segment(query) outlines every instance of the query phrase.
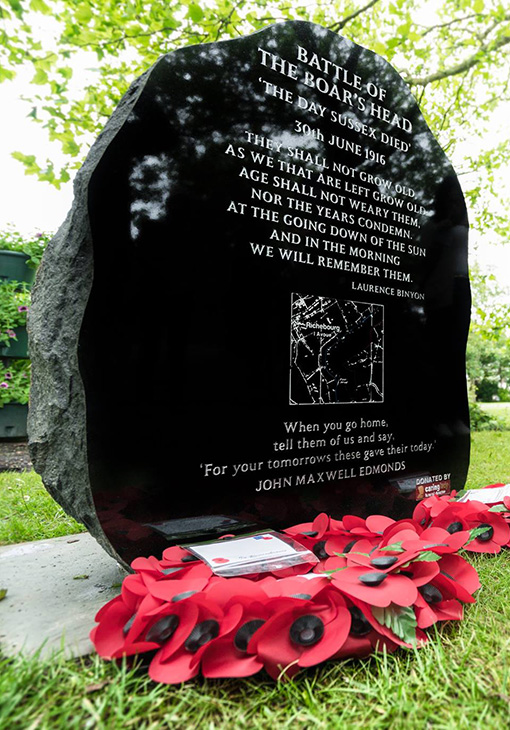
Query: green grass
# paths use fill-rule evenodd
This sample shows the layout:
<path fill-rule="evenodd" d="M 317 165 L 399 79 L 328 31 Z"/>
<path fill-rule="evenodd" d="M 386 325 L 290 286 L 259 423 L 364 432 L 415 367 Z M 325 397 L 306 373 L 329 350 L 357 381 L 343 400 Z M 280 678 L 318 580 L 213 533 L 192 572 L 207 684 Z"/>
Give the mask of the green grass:
<path fill-rule="evenodd" d="M 466 488 L 479 488 L 492 483 L 510 483 L 510 431 L 485 431 L 472 433 L 472 443 L 470 465 L 467 479 Z"/>
<path fill-rule="evenodd" d="M 39 476 L 34 471 L 21 473 L 13 472 L 6 472 L 0 473 L 0 544 L 9 544 L 40 539 L 57 537 L 83 531 L 84 527 L 66 514 L 63 510 L 49 495 L 44 488 Z"/>
<path fill-rule="evenodd" d="M 499 422 L 504 430 L 510 430 L 510 403 L 502 402 L 495 403 L 494 401 L 490 403 L 479 403 L 479 405 L 482 409 L 484 411 Z"/>
<path fill-rule="evenodd" d="M 432 632 L 430 645 L 419 651 L 400 651 L 395 654 L 328 664 L 299 674 L 292 682 L 275 684 L 262 675 L 246 680 L 207 681 L 200 678 L 178 687 L 157 686 L 148 679 L 144 668 L 113 664 L 94 657 L 72 662 L 59 655 L 48 659 L 18 657 L 0 662 L 0 726 L 13 730 L 93 729 L 104 730 L 156 730 L 160 728 L 185 729 L 304 729 L 423 730 L 502 730 L 510 725 L 510 551 L 506 550 L 496 557 L 477 556 L 473 559 L 483 583 L 475 605 L 466 606 L 466 621 L 443 626 L 437 636 Z M 473 434 L 472 462 L 467 486 L 473 488 L 500 481 L 510 482 L 510 432 L 484 432 Z M 52 530 L 63 516 L 48 497 L 43 508 L 40 483 L 34 474 L 0 475 L 0 503 L 3 509 L 22 495 L 31 497 L 22 508 L 36 505 Z M 65 529 L 75 532 L 76 524 L 69 523 Z"/>

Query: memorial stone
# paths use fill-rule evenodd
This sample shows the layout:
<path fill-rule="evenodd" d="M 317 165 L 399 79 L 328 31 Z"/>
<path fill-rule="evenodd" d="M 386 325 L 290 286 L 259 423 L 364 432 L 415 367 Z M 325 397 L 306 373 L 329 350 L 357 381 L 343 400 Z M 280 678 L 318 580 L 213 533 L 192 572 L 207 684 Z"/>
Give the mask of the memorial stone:
<path fill-rule="evenodd" d="M 249 37 L 185 48 L 164 56 L 130 88 L 91 151 L 77 179 L 75 205 L 45 255 L 36 285 L 30 327 L 34 377 L 30 421 L 31 453 L 49 491 L 115 555 L 127 562 L 138 555 L 159 554 L 165 546 L 267 527 L 277 528 L 313 519 L 321 510 L 333 515 L 383 513 L 396 518 L 410 515 L 418 499 L 463 487 L 469 462 L 469 427 L 464 356 L 471 307 L 467 263 L 467 212 L 457 177 L 399 74 L 381 57 L 321 27 L 304 21 L 274 25 Z"/>

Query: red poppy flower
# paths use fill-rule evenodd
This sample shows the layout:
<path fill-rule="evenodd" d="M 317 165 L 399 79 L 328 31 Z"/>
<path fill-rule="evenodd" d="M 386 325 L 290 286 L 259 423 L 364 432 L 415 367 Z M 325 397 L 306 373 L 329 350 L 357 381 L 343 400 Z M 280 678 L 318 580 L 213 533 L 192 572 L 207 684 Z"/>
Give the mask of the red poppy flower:
<path fill-rule="evenodd" d="M 348 567 L 359 566 L 363 566 L 371 570 L 377 570 L 394 573 L 398 571 L 401 567 L 415 558 L 418 554 L 420 550 L 403 550 L 400 548 L 393 550 L 375 548 L 371 547 L 371 543 L 366 540 L 361 540 L 356 543 L 355 548 L 348 553 L 346 557 L 346 563 Z"/>
<path fill-rule="evenodd" d="M 305 523 L 300 523 L 284 529 L 283 532 L 286 534 L 290 535 L 294 538 L 298 538 L 300 536 L 309 536 L 309 532 L 314 532 L 312 522 L 307 522 Z"/>
<path fill-rule="evenodd" d="M 172 546 L 164 550 L 161 561 L 159 561 L 163 569 L 179 567 L 188 567 L 192 565 L 206 565 L 200 559 L 188 551 L 178 546 Z M 132 569 L 137 569 L 135 563 L 142 560 L 138 558 L 131 565 Z"/>
<path fill-rule="evenodd" d="M 186 599 L 201 592 L 208 585 L 208 578 L 186 578 L 179 580 L 163 580 L 151 582 L 148 586 L 148 590 L 153 597 L 161 601 L 176 603 L 181 600 Z"/>
<path fill-rule="evenodd" d="M 506 545 L 510 538 L 510 529 L 504 518 L 500 514 L 491 512 L 487 506 L 477 501 L 451 503 L 433 522 L 434 526 L 443 528 L 452 534 L 456 532 L 473 530 L 477 528 L 486 527 L 485 532 L 477 537 L 470 543 L 465 545 L 465 549 L 472 552 L 499 553 L 502 546 Z"/>
<path fill-rule="evenodd" d="M 164 614 L 173 613 L 177 604 L 182 605 L 193 595 L 201 596 L 200 591 L 207 583 L 207 578 L 176 581 L 153 581 L 147 589 L 141 576 L 131 575 L 124 580 L 121 596 L 105 606 L 96 616 L 99 626 L 94 629 L 91 638 L 100 654 L 110 659 L 160 648 L 160 643 L 154 638 L 155 634 L 150 625 L 155 614 Z"/>
<path fill-rule="evenodd" d="M 315 601 L 298 599 L 275 599 L 266 604 L 272 614 L 271 618 L 259 629 L 248 644 L 249 650 L 255 652 L 262 661 L 267 672 L 275 679 L 283 676 L 290 677 L 297 673 L 300 668 L 312 666 L 327 660 L 340 650 L 348 635 L 350 624 L 350 616 L 343 599 L 336 591 L 325 589 Z"/>
<path fill-rule="evenodd" d="M 303 523 L 287 529 L 283 531 L 290 535 L 295 540 L 312 552 L 321 561 L 327 559 L 328 555 L 325 548 L 326 542 L 331 538 L 345 533 L 342 522 L 329 517 L 324 513 L 320 513 L 312 523 Z"/>
<path fill-rule="evenodd" d="M 331 582 L 329 577 L 314 574 L 312 578 L 296 577 L 264 584 L 263 588 L 266 598 L 299 598 L 307 600 L 312 600 L 320 591 L 329 586 Z"/>
<path fill-rule="evenodd" d="M 148 589 L 146 584 L 140 575 L 130 574 L 124 580 L 121 587 L 121 595 L 125 604 L 135 611 L 143 598 L 148 594 Z"/>
<path fill-rule="evenodd" d="M 395 523 L 395 520 L 381 515 L 374 515 L 370 516 L 365 519 L 352 515 L 346 515 L 342 520 L 343 528 L 355 537 L 379 538 L 387 527 Z"/>
<path fill-rule="evenodd" d="M 415 521 L 423 528 L 427 527 L 431 523 L 430 509 L 420 501 L 414 509 L 413 514 L 413 520 Z"/>
<path fill-rule="evenodd" d="M 477 526 L 487 529 L 466 547 L 478 552 L 497 552 L 510 541 L 510 514 L 493 513 L 480 502 L 457 503 L 450 496 L 426 498 L 415 510 L 413 519 L 395 521 L 378 515 L 364 519 L 350 515 L 338 522 L 321 513 L 313 522 L 295 526 L 285 532 L 310 548 L 320 560 L 309 573 L 311 565 L 302 565 L 269 574 L 227 579 L 214 575 L 207 565 L 179 546 L 166 549 L 161 559 L 141 557 L 132 562 L 135 573 L 125 578 L 120 596 L 104 606 L 95 618 L 99 622 L 90 635 L 100 655 L 111 659 L 155 650 L 148 674 L 156 681 L 175 684 L 193 678 L 201 669 L 205 677 L 252 676 L 264 666 L 272 677 L 291 676 L 301 668 L 343 656 L 364 656 L 376 650 L 394 651 L 398 645 L 418 645 L 428 640 L 423 630 L 438 621 L 462 619 L 462 602 L 474 602 L 473 594 L 479 586 L 477 571 L 457 554 Z"/>
<path fill-rule="evenodd" d="M 363 552 L 370 545 L 360 540 L 359 545 L 360 553 L 353 552 L 348 554 L 346 560 L 348 566 L 360 566 L 366 571 L 377 571 L 400 576 L 410 579 L 417 588 L 431 581 L 439 572 L 438 562 L 413 560 L 419 556 L 419 550 L 405 550 L 401 551 L 373 550 L 368 555 Z M 340 572 L 339 578 L 341 582 L 342 577 Z"/>
<path fill-rule="evenodd" d="M 179 567 L 163 568 L 162 561 L 158 561 L 154 556 L 147 557 L 141 557 L 137 558 L 130 564 L 135 573 L 145 585 L 164 578 L 180 578 L 187 574 L 187 569 L 183 567 Z"/>
<path fill-rule="evenodd" d="M 330 576 L 334 572 L 343 569 L 347 567 L 347 562 L 345 557 L 335 556 L 323 561 L 315 567 L 313 571 L 315 575 L 321 575 L 325 574 Z"/>
<path fill-rule="evenodd" d="M 317 540 L 321 540 L 326 534 L 332 534 L 340 532 L 345 529 L 343 525 L 342 521 L 336 520 L 330 517 L 325 513 L 321 513 L 311 522 L 298 524 L 282 531 L 288 534 L 297 537 L 301 536 L 310 537 Z"/>
<path fill-rule="evenodd" d="M 411 606 L 417 598 L 417 589 L 413 581 L 404 575 L 387 573 L 376 569 L 372 570 L 361 567 L 349 567 L 333 574 L 332 579 L 333 585 L 352 599 L 358 599 L 373 606 L 386 607 L 393 603 L 401 606 Z"/>
<path fill-rule="evenodd" d="M 263 662 L 257 655 L 250 646 L 251 640 L 255 634 L 274 613 L 264 602 L 265 598 L 260 601 L 243 595 L 230 597 L 225 606 L 226 613 L 235 606 L 240 606 L 242 610 L 237 623 L 232 626 L 231 630 L 207 645 L 202 656 L 202 674 L 209 678 L 252 676 L 263 668 Z"/>
<path fill-rule="evenodd" d="M 164 619 L 168 622 L 172 621 L 173 633 L 153 658 L 149 666 L 149 676 L 155 681 L 170 684 L 180 683 L 192 678 L 198 674 L 202 657 L 208 644 L 228 633 L 237 625 L 242 614 L 242 608 L 238 605 L 232 607 L 226 614 L 212 602 L 208 602 L 203 594 L 192 599 L 180 602 L 158 614 L 158 620 L 155 625 Z M 170 609 L 176 618 L 170 620 L 169 615 Z M 163 629 L 167 629 L 166 623 Z"/>
<path fill-rule="evenodd" d="M 365 536 L 357 534 L 348 533 L 346 534 L 333 537 L 327 540 L 325 544 L 325 553 L 331 557 L 335 557 L 352 552 L 360 552 L 359 547 L 360 541 L 364 541 L 364 544 L 369 544 L 371 549 L 379 545 L 380 541 L 380 536 L 371 535 Z"/>
<path fill-rule="evenodd" d="M 415 550 L 418 552 L 427 551 L 431 551 L 439 555 L 456 552 L 463 547 L 470 537 L 469 531 L 464 530 L 452 534 L 440 527 L 429 527 L 423 531 L 418 539 L 405 540 L 401 547 L 407 550 Z"/>
<path fill-rule="evenodd" d="M 502 547 L 508 544 L 510 537 L 510 527 L 501 514 L 491 512 L 486 508 L 469 518 L 468 523 L 470 529 L 481 528 L 486 528 L 485 531 L 468 544 L 464 546 L 467 551 L 474 552 L 480 552 L 496 554 L 500 552 Z"/>
<path fill-rule="evenodd" d="M 399 646 L 411 646 L 395 635 L 388 629 L 380 624 L 375 618 L 372 612 L 372 607 L 362 601 L 355 599 L 348 599 L 347 601 L 351 617 L 351 627 L 349 635 L 349 639 L 336 657 L 343 656 L 348 656 L 342 652 L 350 647 L 349 645 L 361 652 L 366 650 L 368 644 L 372 651 L 382 651 L 384 648 L 391 653 Z M 425 636 L 420 631 L 418 637 L 421 643 L 426 640 Z"/>
<path fill-rule="evenodd" d="M 366 636 L 357 636 L 349 634 L 344 644 L 338 652 L 331 658 L 335 660 L 354 657 L 359 658 L 363 658 L 368 656 L 374 652 L 381 652 L 385 649 L 389 653 L 393 653 L 398 647 L 398 645 L 377 632 L 369 624 L 369 630 Z M 356 625 L 358 625 L 358 618 L 356 618 Z"/>
<path fill-rule="evenodd" d="M 158 645 L 144 639 L 141 635 L 143 626 L 138 632 L 130 632 L 138 613 L 123 601 L 121 595 L 108 603 L 96 614 L 96 619 L 99 623 L 90 633 L 91 640 L 100 656 L 109 659 L 141 653 L 158 648 Z M 142 615 L 160 605 L 152 596 L 146 596 L 140 601 L 138 609 Z"/>
<path fill-rule="evenodd" d="M 458 532 L 469 530 L 469 519 L 484 509 L 484 505 L 480 502 L 451 502 L 435 516 L 433 518 L 431 526 L 443 528 L 451 534 Z"/>
<path fill-rule="evenodd" d="M 422 587 L 414 606 L 418 627 L 424 629 L 429 627 L 438 621 L 455 620 L 461 620 L 463 616 L 463 606 L 456 598 L 445 599 L 445 595 L 436 584 L 432 583 Z"/>
<path fill-rule="evenodd" d="M 272 570 L 268 571 L 266 575 L 270 575 L 275 577 L 279 579 L 286 578 L 290 578 L 304 574 L 308 573 L 314 567 L 318 564 L 313 558 L 312 561 L 303 563 L 297 565 L 282 569 L 276 570 Z"/>
<path fill-rule="evenodd" d="M 367 528 L 374 534 L 383 535 L 385 531 L 394 526 L 398 522 L 393 519 L 385 516 L 379 515 L 370 515 L 365 520 Z"/>
<path fill-rule="evenodd" d="M 433 495 L 421 501 L 416 507 L 413 513 L 413 519 L 422 527 L 428 526 L 431 520 L 438 516 L 453 500 L 453 494 L 440 496 Z"/>
<path fill-rule="evenodd" d="M 413 519 L 404 519 L 396 522 L 386 528 L 381 538 L 380 547 L 386 547 L 407 538 L 410 539 L 413 534 L 418 537 L 424 529 Z"/>
<path fill-rule="evenodd" d="M 264 589 L 265 581 L 255 581 L 245 578 L 234 578 L 229 579 L 217 578 L 208 585 L 206 591 L 207 600 L 213 602 L 221 608 L 224 609 L 226 605 L 234 599 L 241 598 L 261 602 L 267 601 L 268 596 Z M 272 579 L 266 579 L 269 584 L 278 584 L 279 581 Z M 280 581 L 284 583 L 287 581 Z"/>
<path fill-rule="evenodd" d="M 349 634 L 345 642 L 341 648 L 332 658 L 336 659 L 352 657 L 362 658 L 369 655 L 375 651 L 383 651 L 384 647 L 391 654 L 398 648 L 397 644 L 381 634 L 372 624 L 367 617 L 370 613 L 370 606 L 359 601 L 354 602 L 350 599 L 346 597 L 346 602 L 351 618 Z"/>
<path fill-rule="evenodd" d="M 155 575 L 159 575 L 162 571 L 161 564 L 159 560 L 153 556 L 147 557 L 139 557 L 133 560 L 131 567 L 134 571 L 138 573 L 145 572 L 152 573 Z"/>
<path fill-rule="evenodd" d="M 400 575 L 404 575 L 414 582 L 417 588 L 419 588 L 428 583 L 439 574 L 440 570 L 438 562 L 434 561 L 423 561 L 417 560 L 411 562 L 407 565 L 403 566 L 400 572 Z"/>
<path fill-rule="evenodd" d="M 314 520 L 312 524 L 312 530 L 317 533 L 316 537 L 320 540 L 329 529 L 330 523 L 330 517 L 325 513 L 320 513 Z"/>
<path fill-rule="evenodd" d="M 148 558 L 141 557 L 134 560 L 131 564 L 131 566 L 147 585 L 155 581 L 164 580 L 180 580 L 194 578 L 203 578 L 207 581 L 211 580 L 214 576 L 213 572 L 205 563 L 200 560 L 197 562 L 192 561 L 170 566 L 163 560 L 159 561 L 152 556 Z"/>
<path fill-rule="evenodd" d="M 480 584 L 477 571 L 460 556 L 452 554 L 442 556 L 438 563 L 440 572 L 434 579 L 434 583 L 444 595 L 448 595 L 465 603 L 474 603 L 473 593 L 480 588 Z"/>

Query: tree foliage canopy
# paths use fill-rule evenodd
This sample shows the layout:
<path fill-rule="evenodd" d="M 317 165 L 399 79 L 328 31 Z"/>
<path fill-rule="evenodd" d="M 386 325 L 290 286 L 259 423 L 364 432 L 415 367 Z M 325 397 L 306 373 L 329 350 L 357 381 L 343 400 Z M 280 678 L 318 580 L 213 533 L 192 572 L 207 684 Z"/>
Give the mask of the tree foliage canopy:
<path fill-rule="evenodd" d="M 33 70 L 30 116 L 46 128 L 51 139 L 59 142 L 70 161 L 58 170 L 51 161 L 43 162 L 25 150 L 15 153 L 28 172 L 58 187 L 82 161 L 91 143 L 132 81 L 163 54 L 182 46 L 236 37 L 259 30 L 271 23 L 292 19 L 311 20 L 373 50 L 393 64 L 410 86 L 430 125 L 447 153 L 456 161 L 455 150 L 463 140 L 481 137 L 486 124 L 497 108 L 510 98 L 510 11 L 505 0 L 444 0 L 436 12 L 427 0 L 320 0 L 310 3 L 258 0 L 209 0 L 205 3 L 190 0 L 61 0 L 0 0 L 1 29 L 0 80 L 12 79 L 20 65 L 31 63 Z M 510 139 L 496 144 L 491 140 L 470 158 L 463 157 L 458 173 L 467 176 L 464 188 L 477 225 L 506 235 L 509 224 L 494 203 L 498 195 L 495 171 L 510 157 Z M 94 54 L 97 64 L 92 82 L 77 92 L 73 89 L 73 75 L 77 60 L 86 52 Z M 42 18 L 51 32 L 42 34 L 38 28 Z"/>
<path fill-rule="evenodd" d="M 508 292 L 501 288 L 494 275 L 482 272 L 479 266 L 475 265 L 471 267 L 471 279 L 473 298 L 473 303 L 470 336 L 468 342 L 466 357 L 466 363 L 469 380 L 474 389 L 476 398 L 481 401 L 490 401 L 494 399 L 510 400 L 510 305 L 508 299 Z"/>

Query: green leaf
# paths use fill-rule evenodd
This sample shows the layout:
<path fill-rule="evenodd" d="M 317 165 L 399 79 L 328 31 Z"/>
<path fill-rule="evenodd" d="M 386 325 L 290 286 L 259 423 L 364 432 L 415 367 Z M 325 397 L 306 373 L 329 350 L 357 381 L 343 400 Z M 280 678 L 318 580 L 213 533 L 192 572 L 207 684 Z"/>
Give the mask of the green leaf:
<path fill-rule="evenodd" d="M 58 69 L 58 73 L 62 75 L 64 78 L 69 79 L 73 76 L 73 72 L 72 68 L 68 67 L 62 67 Z"/>
<path fill-rule="evenodd" d="M 366 557 L 370 557 L 370 555 L 371 554 L 354 551 L 352 551 L 352 550 L 347 553 L 336 554 L 342 557 L 346 557 L 349 555 L 360 555 Z"/>
<path fill-rule="evenodd" d="M 400 542 L 393 543 L 389 545 L 382 548 L 379 548 L 380 551 L 389 551 L 400 552 L 404 552 L 404 550 L 402 547 L 402 542 L 404 541 L 398 541 Z"/>
<path fill-rule="evenodd" d="M 441 556 L 436 553 L 432 551 L 424 551 L 417 557 L 411 562 L 431 562 L 439 560 Z"/>
<path fill-rule="evenodd" d="M 14 72 L 4 68 L 0 67 L 0 82 L 4 81 L 5 80 L 11 80 L 14 78 L 15 74 Z"/>
<path fill-rule="evenodd" d="M 0 588 L 0 601 L 2 600 L 6 597 L 8 590 L 4 588 Z"/>
<path fill-rule="evenodd" d="M 398 33 L 402 35 L 407 35 L 409 31 L 411 25 L 411 21 L 410 20 L 396 28 Z"/>
<path fill-rule="evenodd" d="M 33 78 L 31 83 L 41 85 L 45 84 L 48 80 L 48 78 L 47 74 L 44 70 L 40 69 L 39 68 Z"/>
<path fill-rule="evenodd" d="M 45 0 L 31 0 L 30 5 L 31 10 L 36 11 L 34 12 L 39 12 L 45 15 L 50 15 L 52 11 L 44 1 Z"/>
<path fill-rule="evenodd" d="M 85 23 L 92 19 L 92 12 L 90 6 L 84 3 L 79 5 L 76 11 L 76 18 L 80 21 Z"/>
<path fill-rule="evenodd" d="M 492 506 L 489 510 L 489 512 L 499 513 L 502 512 L 506 512 L 508 511 L 507 506 L 506 508 L 504 504 L 497 504 Z"/>
<path fill-rule="evenodd" d="M 374 41 L 371 45 L 371 50 L 372 50 L 382 56 L 384 56 L 387 49 L 385 44 L 379 41 Z"/>
<path fill-rule="evenodd" d="M 193 21 L 197 23 L 201 21 L 204 16 L 202 9 L 195 3 L 190 3 L 188 10 L 188 15 Z"/>
<path fill-rule="evenodd" d="M 481 535 L 485 534 L 490 528 L 491 530 L 490 526 L 488 527 L 480 527 L 470 530 L 470 537 L 466 544 L 467 545 L 468 545 L 478 537 Z"/>
<path fill-rule="evenodd" d="M 324 572 L 323 575 L 328 576 L 329 576 L 337 572 L 347 569 L 348 566 L 345 566 L 338 568 L 327 571 Z M 342 557 L 342 555 L 341 554 L 337 554 L 338 557 Z"/>
<path fill-rule="evenodd" d="M 18 18 L 21 18 L 23 14 L 23 9 L 21 3 L 17 0 L 8 0 L 8 3 Z"/>
<path fill-rule="evenodd" d="M 414 645 L 416 642 L 416 633 L 417 621 L 413 607 L 401 607 L 392 603 L 387 608 L 372 607 L 372 614 L 378 623 L 388 628 L 399 638 L 407 644 Z"/>
<path fill-rule="evenodd" d="M 80 147 L 73 140 L 65 141 L 62 147 L 63 152 L 72 156 L 76 156 L 80 151 Z"/>
<path fill-rule="evenodd" d="M 11 156 L 15 159 L 21 162 L 25 167 L 25 174 L 28 175 L 32 174 L 36 174 L 40 171 L 40 167 L 37 163 L 34 155 L 26 155 L 18 151 L 16 151 L 11 153 Z"/>

